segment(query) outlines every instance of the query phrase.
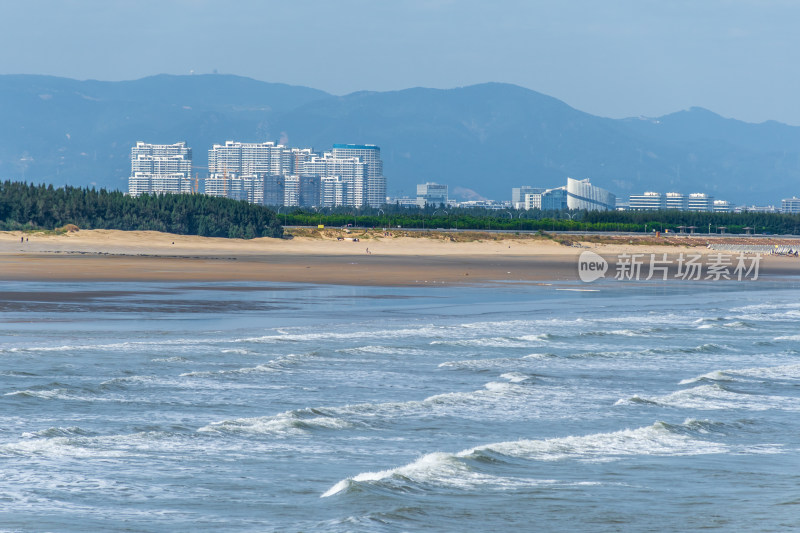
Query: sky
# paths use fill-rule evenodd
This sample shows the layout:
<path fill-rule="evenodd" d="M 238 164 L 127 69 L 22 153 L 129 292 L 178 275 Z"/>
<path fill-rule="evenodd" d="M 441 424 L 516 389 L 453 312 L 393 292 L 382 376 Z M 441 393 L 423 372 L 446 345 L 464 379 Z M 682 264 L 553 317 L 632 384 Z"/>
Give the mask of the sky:
<path fill-rule="evenodd" d="M 800 2 L 793 0 L 425 0 L 126 0 L 0 0 L 0 74 L 46 74 L 78 79 L 127 80 L 158 74 L 222 73 L 246 76 L 260 80 L 308 86 L 340 95 L 362 90 L 387 91 L 415 87 L 449 88 L 493 81 L 512 83 L 553 96 L 582 111 L 606 117 L 658 116 L 697 106 L 747 122 L 774 120 L 800 126 L 800 106 L 795 103 L 800 92 Z"/>

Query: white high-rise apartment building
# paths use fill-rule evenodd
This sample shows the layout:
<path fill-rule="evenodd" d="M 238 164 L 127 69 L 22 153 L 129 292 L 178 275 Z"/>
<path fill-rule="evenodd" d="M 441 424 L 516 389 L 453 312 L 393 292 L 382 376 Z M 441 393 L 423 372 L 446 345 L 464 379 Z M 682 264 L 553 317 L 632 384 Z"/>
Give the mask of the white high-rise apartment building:
<path fill-rule="evenodd" d="M 260 174 L 277 175 L 291 174 L 294 169 L 292 163 L 292 150 L 274 142 L 254 143 L 245 143 L 234 141 L 226 141 L 225 145 L 214 144 L 208 153 L 208 169 L 209 175 L 222 175 L 227 174 L 231 176 L 256 175 Z"/>
<path fill-rule="evenodd" d="M 169 145 L 162 145 L 145 143 L 140 141 L 131 150 L 131 174 L 129 178 L 129 194 L 134 197 L 144 194 L 179 193 L 193 193 L 191 174 L 192 160 L 192 150 L 187 147 L 185 141 Z"/>
<path fill-rule="evenodd" d="M 326 206 L 342 205 L 353 206 L 362 206 L 365 202 L 365 188 L 368 181 L 368 165 L 358 157 L 336 157 L 331 153 L 324 153 L 322 157 L 312 156 L 309 160 L 299 163 L 297 171 L 300 176 L 323 178 L 339 178 L 342 184 L 341 197 L 341 204 L 329 203 L 331 196 L 326 196 L 321 205 Z"/>
<path fill-rule="evenodd" d="M 300 206 L 300 177 L 296 175 L 289 175 L 291 176 L 286 176 L 284 184 L 284 199 L 283 206 Z"/>
<path fill-rule="evenodd" d="M 379 207 L 386 203 L 386 181 L 383 175 L 383 166 L 380 154 L 380 147 L 373 145 L 341 144 L 334 144 L 331 154 L 335 159 L 358 157 L 360 161 L 366 164 L 366 179 L 364 187 L 363 200 L 361 205 L 364 203 L 372 207 Z"/>
<path fill-rule="evenodd" d="M 208 152 L 209 174 L 204 186 L 206 194 L 242 200 L 257 204 L 264 204 L 265 179 L 269 176 L 283 176 L 291 174 L 294 168 L 293 150 L 288 149 L 284 146 L 273 142 L 255 143 L 246 143 L 234 141 L 227 141 L 224 145 L 215 144 Z"/>
<path fill-rule="evenodd" d="M 345 205 L 347 186 L 338 175 L 337 176 L 321 177 L 319 189 L 320 200 L 319 201 L 320 207 L 333 207 Z"/>

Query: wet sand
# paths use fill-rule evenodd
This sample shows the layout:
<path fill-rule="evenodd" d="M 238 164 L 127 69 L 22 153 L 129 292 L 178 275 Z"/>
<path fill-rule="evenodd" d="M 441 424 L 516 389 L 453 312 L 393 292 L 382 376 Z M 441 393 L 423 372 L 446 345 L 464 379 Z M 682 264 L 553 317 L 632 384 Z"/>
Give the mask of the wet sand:
<path fill-rule="evenodd" d="M 470 283 L 501 280 L 510 281 L 575 280 L 577 271 L 573 257 L 547 256 L 542 258 L 461 256 L 453 255 L 436 257 L 424 256 L 377 256 L 308 255 L 262 256 L 252 255 L 208 258 L 165 256 L 138 256 L 83 254 L 17 254 L 13 256 L 0 256 L 0 279 L 7 280 L 187 281 L 260 281 L 373 285 L 412 285 L 446 283 Z"/>

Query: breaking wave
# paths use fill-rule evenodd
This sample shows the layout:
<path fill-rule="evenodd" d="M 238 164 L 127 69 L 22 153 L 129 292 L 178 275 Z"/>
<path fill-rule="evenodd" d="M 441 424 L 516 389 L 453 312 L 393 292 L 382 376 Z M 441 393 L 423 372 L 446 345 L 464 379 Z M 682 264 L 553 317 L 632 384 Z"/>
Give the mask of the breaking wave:
<path fill-rule="evenodd" d="M 572 460 L 592 462 L 601 461 L 612 461 L 623 456 L 638 455 L 692 455 L 725 453 L 729 450 L 726 445 L 699 438 L 700 434 L 707 431 L 708 423 L 688 419 L 684 424 L 676 425 L 659 422 L 647 427 L 581 436 L 572 436 L 539 440 L 523 440 L 495 443 L 469 449 L 456 453 L 434 452 L 402 467 L 373 472 L 365 472 L 338 482 L 320 496 L 328 497 L 347 492 L 358 490 L 365 485 L 379 484 L 391 490 L 429 484 L 460 489 L 467 489 L 480 486 L 482 490 L 494 485 L 500 488 L 518 485 L 526 480 L 504 478 L 481 472 L 479 467 L 498 461 L 520 460 L 531 461 L 551 461 Z"/>

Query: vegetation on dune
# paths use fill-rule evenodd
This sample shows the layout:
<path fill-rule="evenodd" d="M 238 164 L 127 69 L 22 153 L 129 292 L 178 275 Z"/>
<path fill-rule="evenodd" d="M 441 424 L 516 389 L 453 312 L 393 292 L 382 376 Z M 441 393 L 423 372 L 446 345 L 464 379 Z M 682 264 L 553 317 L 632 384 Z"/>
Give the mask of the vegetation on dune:
<path fill-rule="evenodd" d="M 244 202 L 195 194 L 175 194 L 145 195 L 134 198 L 120 192 L 73 187 L 55 188 L 51 185 L 37 185 L 6 181 L 0 184 L 0 230 L 70 230 L 69 224 L 85 229 L 149 230 L 181 234 L 232 238 L 283 237 L 283 230 L 272 210 Z"/>

